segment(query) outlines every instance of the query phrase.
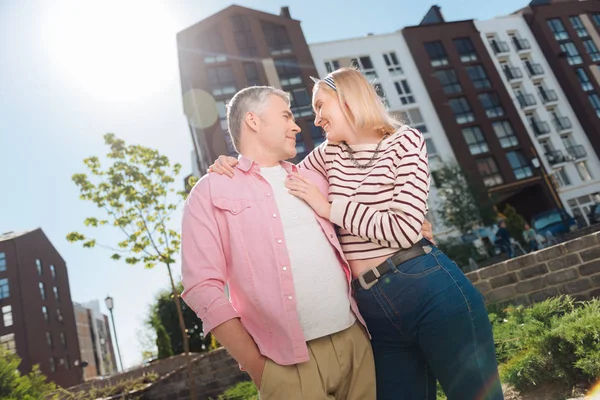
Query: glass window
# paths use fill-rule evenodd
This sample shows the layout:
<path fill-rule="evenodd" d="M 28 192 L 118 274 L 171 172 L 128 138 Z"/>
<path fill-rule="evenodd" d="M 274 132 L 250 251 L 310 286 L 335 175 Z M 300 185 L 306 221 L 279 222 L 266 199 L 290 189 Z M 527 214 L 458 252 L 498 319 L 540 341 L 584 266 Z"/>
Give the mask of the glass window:
<path fill-rule="evenodd" d="M 36 260 L 36 266 L 39 277 L 43 275 L 43 269 L 41 260 L 37 259 Z"/>
<path fill-rule="evenodd" d="M 505 120 L 501 121 L 498 121 L 491 123 L 503 149 L 504 148 L 508 148 L 516 146 L 519 144 L 518 139 L 515 134 L 513 128 L 509 120 Z"/>
<path fill-rule="evenodd" d="M 52 332 L 47 331 L 46 334 L 47 344 L 50 349 L 53 349 L 54 345 L 53 343 L 53 339 L 51 333 Z"/>
<path fill-rule="evenodd" d="M 243 63 L 243 66 L 248 86 L 259 86 L 261 83 L 259 73 L 255 63 L 251 62 L 245 62 L 247 63 Z"/>
<path fill-rule="evenodd" d="M 481 130 L 479 126 L 472 127 L 468 127 L 462 129 L 463 136 L 469 148 L 471 154 L 474 155 L 485 153 L 489 151 L 488 145 Z"/>
<path fill-rule="evenodd" d="M 295 118 L 305 117 L 313 115 L 310 96 L 308 94 L 306 88 L 293 89 L 290 93 L 290 107 L 293 114 Z"/>
<path fill-rule="evenodd" d="M 48 311 L 46 306 L 44 306 L 43 305 L 42 310 L 44 317 L 46 323 L 49 323 L 49 316 Z"/>
<path fill-rule="evenodd" d="M 44 300 L 46 299 L 45 288 L 43 283 L 41 282 L 39 282 L 38 286 L 40 291 L 41 299 Z"/>
<path fill-rule="evenodd" d="M 8 279 L 7 278 L 4 278 L 0 279 L 0 299 L 8 298 L 10 294 L 9 287 Z"/>
<path fill-rule="evenodd" d="M 232 94 L 236 92 L 235 78 L 234 77 L 232 66 L 228 65 L 224 65 L 220 66 L 211 67 L 206 69 L 209 83 L 213 89 L 213 95 L 218 96 Z"/>
<path fill-rule="evenodd" d="M 339 61 L 337 60 L 331 60 L 333 61 L 329 61 L 325 62 L 326 69 L 328 73 L 330 73 L 340 68 Z"/>
<path fill-rule="evenodd" d="M 567 58 L 569 65 L 577 65 L 583 62 L 582 58 L 573 42 L 569 41 L 560 44 L 560 48 L 565 54 Z"/>
<path fill-rule="evenodd" d="M 511 151 L 506 154 L 509 162 L 517 180 L 524 179 L 533 176 L 533 171 L 531 167 L 528 162 L 520 151 Z"/>
<path fill-rule="evenodd" d="M 445 93 L 448 94 L 453 94 L 462 92 L 462 88 L 459 82 L 456 74 L 454 69 L 444 69 L 442 70 L 437 70 L 434 74 L 440 82 L 442 86 Z"/>
<path fill-rule="evenodd" d="M 562 187 L 569 186 L 571 185 L 571 181 L 563 167 L 560 167 L 555 171 L 554 176 L 558 188 Z"/>
<path fill-rule="evenodd" d="M 60 334 L 60 338 L 63 349 L 67 349 L 67 346 L 66 337 L 64 333 L 65 332 L 61 332 Z"/>
<path fill-rule="evenodd" d="M 470 62 L 475 61 L 478 59 L 476 51 L 472 42 L 470 38 L 466 37 L 467 38 L 461 38 L 453 40 L 459 54 L 460 54 L 460 58 L 462 62 Z"/>
<path fill-rule="evenodd" d="M 361 56 L 363 57 L 353 58 L 351 61 L 352 65 L 359 69 L 366 77 L 371 78 L 377 78 L 378 76 L 374 67 L 372 61 L 369 56 Z"/>
<path fill-rule="evenodd" d="M 381 84 L 377 83 L 375 83 L 374 86 L 374 88 L 376 92 L 379 96 L 386 107 L 387 108 L 389 108 L 389 103 L 386 97 L 385 92 Z"/>
<path fill-rule="evenodd" d="M 569 39 L 569 35 L 564 26 L 562 22 L 559 18 L 556 18 L 552 19 L 546 20 L 550 29 L 553 33 L 556 40 L 558 41 L 565 40 Z"/>
<path fill-rule="evenodd" d="M 466 69 L 469 76 L 473 84 L 476 89 L 481 89 L 490 88 L 491 86 L 489 79 L 488 79 L 486 71 L 482 65 L 475 65 L 473 66 L 467 66 Z"/>
<path fill-rule="evenodd" d="M 308 123 L 310 131 L 310 135 L 313 141 L 314 146 L 316 147 L 318 146 L 325 141 L 325 136 L 323 130 L 319 127 L 315 125 L 313 121 L 309 121 Z"/>
<path fill-rule="evenodd" d="M 51 273 L 53 279 L 56 279 L 56 271 L 54 265 L 50 265 L 50 269 Z"/>
<path fill-rule="evenodd" d="M 57 318 L 59 322 L 62 322 L 63 321 L 63 317 L 60 309 L 58 309 L 56 310 L 57 316 Z"/>
<path fill-rule="evenodd" d="M 504 110 L 500 102 L 498 95 L 494 92 L 488 92 L 486 93 L 482 93 L 478 95 L 478 98 L 485 110 L 488 117 L 491 118 L 499 117 L 504 115 Z"/>
<path fill-rule="evenodd" d="M 54 296 L 56 301 L 59 302 L 60 302 L 59 292 L 57 287 L 53 287 Z"/>
<path fill-rule="evenodd" d="M 477 165 L 478 171 L 483 180 L 486 187 L 490 187 L 502 184 L 503 180 L 495 161 L 491 156 L 486 158 L 480 159 L 477 160 Z"/>
<path fill-rule="evenodd" d="M 256 42 L 253 37 L 250 24 L 245 15 L 232 15 L 230 19 L 233 26 L 233 32 L 235 41 L 241 56 L 253 57 L 258 55 L 256 47 Z"/>
<path fill-rule="evenodd" d="M 261 22 L 262 27 L 271 55 L 287 54 L 292 52 L 292 47 L 288 32 L 285 26 L 283 25 L 267 22 Z"/>
<path fill-rule="evenodd" d="M 457 123 L 461 124 L 473 122 L 475 121 L 474 115 L 470 106 L 467 99 L 463 97 L 451 99 L 450 98 L 449 103 L 450 107 L 455 117 Z"/>
<path fill-rule="evenodd" d="M 593 179 L 591 173 L 590 173 L 586 162 L 584 161 L 582 162 L 576 163 L 576 167 L 582 181 L 589 181 Z"/>
<path fill-rule="evenodd" d="M 11 305 L 7 305 L 2 307 L 2 313 L 3 317 L 4 327 L 9 327 L 13 325 L 13 318 L 12 309 Z"/>
<path fill-rule="evenodd" d="M 219 31 L 215 29 L 203 32 L 200 36 L 202 39 L 202 47 L 208 55 L 204 56 L 204 63 L 209 64 L 226 61 L 228 57 L 224 54 L 226 51 L 222 36 Z"/>
<path fill-rule="evenodd" d="M 411 104 L 415 103 L 415 99 L 413 94 L 407 81 L 406 80 L 402 80 L 398 82 L 394 82 L 398 94 L 399 94 L 401 102 L 404 105 Z"/>
<path fill-rule="evenodd" d="M 448 65 L 448 58 L 443 45 L 440 41 L 436 41 L 430 42 L 424 44 L 426 52 L 428 53 L 430 60 L 431 66 L 436 67 Z"/>
<path fill-rule="evenodd" d="M 296 162 L 300 162 L 307 154 L 306 146 L 302 132 L 299 132 L 296 136 L 296 151 L 297 153 L 295 158 Z"/>
<path fill-rule="evenodd" d="M 383 54 L 384 62 L 385 62 L 389 72 L 391 75 L 395 75 L 402 74 L 402 68 L 395 52 L 391 52 L 389 53 L 385 53 Z"/>
<path fill-rule="evenodd" d="M 294 57 L 288 57 L 284 58 L 279 58 L 274 60 L 274 62 L 282 87 L 285 88 L 292 86 L 302 85 L 302 81 L 300 67 L 296 58 Z"/>
<path fill-rule="evenodd" d="M 600 53 L 597 47 L 592 39 L 587 39 L 582 41 L 586 50 L 593 62 L 597 62 L 600 61 Z"/>
<path fill-rule="evenodd" d="M 588 76 L 584 68 L 577 68 L 575 71 L 582 88 L 582 89 L 587 92 L 595 90 L 594 89 L 593 85 Z"/>
<path fill-rule="evenodd" d="M 51 373 L 56 371 L 56 366 L 55 361 L 53 357 L 50 357 L 49 360 L 49 365 Z"/>
<path fill-rule="evenodd" d="M 437 151 L 436 147 L 433 141 L 434 140 L 427 138 L 429 139 L 425 139 L 426 146 L 428 154 L 429 157 L 434 156 L 438 154 Z"/>
<path fill-rule="evenodd" d="M 592 15 L 592 19 L 596 25 L 596 26 L 600 27 L 600 13 L 597 13 Z"/>
<path fill-rule="evenodd" d="M 0 346 L 5 348 L 9 353 L 15 354 L 16 352 L 16 345 L 14 333 L 11 333 L 6 335 L 0 336 Z"/>
<path fill-rule="evenodd" d="M 569 19 L 574 30 L 576 30 L 577 34 L 580 38 L 584 38 L 589 36 L 589 34 L 587 30 L 583 24 L 579 16 L 570 16 Z"/>
<path fill-rule="evenodd" d="M 3 272 L 7 270 L 7 266 L 6 255 L 4 252 L 0 252 L 0 272 Z"/>
<path fill-rule="evenodd" d="M 595 111 L 597 116 L 600 118 L 600 96 L 597 95 L 599 94 L 594 93 L 589 95 L 588 96 L 590 101 Z"/>

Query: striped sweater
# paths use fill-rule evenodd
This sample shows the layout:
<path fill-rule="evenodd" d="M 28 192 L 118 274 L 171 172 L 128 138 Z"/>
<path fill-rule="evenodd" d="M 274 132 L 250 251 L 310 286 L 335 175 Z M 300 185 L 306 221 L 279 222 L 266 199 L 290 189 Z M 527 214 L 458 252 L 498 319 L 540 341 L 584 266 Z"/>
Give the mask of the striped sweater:
<path fill-rule="evenodd" d="M 314 150 L 301 162 L 299 166 L 321 173 L 329 182 L 329 200 L 332 204 L 330 220 L 340 227 L 339 235 L 342 248 L 348 260 L 368 259 L 392 254 L 401 248 L 409 248 L 422 238 L 421 229 L 426 214 L 430 180 L 425 140 L 419 131 L 403 126 L 394 134 L 384 140 L 375 163 L 371 167 L 360 169 L 354 166 L 348 154 L 341 145 L 325 142 Z M 352 145 L 354 156 L 358 164 L 365 164 L 372 158 L 377 144 Z"/>

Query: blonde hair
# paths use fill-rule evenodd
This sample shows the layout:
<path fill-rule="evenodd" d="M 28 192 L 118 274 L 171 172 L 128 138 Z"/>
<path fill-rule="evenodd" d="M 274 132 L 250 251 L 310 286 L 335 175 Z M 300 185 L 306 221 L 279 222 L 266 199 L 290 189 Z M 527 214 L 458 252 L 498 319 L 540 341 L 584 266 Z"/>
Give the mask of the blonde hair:
<path fill-rule="evenodd" d="M 313 93 L 319 88 L 337 96 L 341 105 L 342 111 L 350 123 L 354 130 L 362 130 L 369 129 L 391 134 L 396 132 L 399 128 L 403 126 L 403 123 L 390 114 L 386 108 L 383 101 L 376 91 L 372 84 L 364 77 L 360 71 L 352 68 L 341 68 L 327 75 L 334 80 L 337 91 L 333 89 L 323 81 L 316 82 L 313 88 Z"/>

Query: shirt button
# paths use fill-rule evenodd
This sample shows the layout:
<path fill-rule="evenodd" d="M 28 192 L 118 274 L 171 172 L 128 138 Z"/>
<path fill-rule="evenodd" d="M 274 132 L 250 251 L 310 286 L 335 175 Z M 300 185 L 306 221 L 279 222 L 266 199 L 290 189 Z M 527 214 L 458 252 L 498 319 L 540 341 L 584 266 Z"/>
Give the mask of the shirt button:
<path fill-rule="evenodd" d="M 292 296 L 288 296 L 288 299 L 291 300 L 292 300 Z"/>
<path fill-rule="evenodd" d="M 330 238 L 333 238 L 335 236 L 332 234 L 330 234 Z"/>
<path fill-rule="evenodd" d="M 237 209 L 234 208 L 233 211 L 234 213 L 237 212 Z"/>
<path fill-rule="evenodd" d="M 277 217 L 277 214 L 274 214 L 272 215 L 274 219 L 275 218 Z"/>
<path fill-rule="evenodd" d="M 283 267 L 282 270 L 285 271 L 287 270 L 287 267 Z"/>
<path fill-rule="evenodd" d="M 267 192 L 266 197 L 271 197 L 271 195 L 272 194 L 268 193 Z"/>
<path fill-rule="evenodd" d="M 278 242 L 277 243 L 281 244 L 282 242 L 282 240 L 280 239 L 276 241 Z"/>

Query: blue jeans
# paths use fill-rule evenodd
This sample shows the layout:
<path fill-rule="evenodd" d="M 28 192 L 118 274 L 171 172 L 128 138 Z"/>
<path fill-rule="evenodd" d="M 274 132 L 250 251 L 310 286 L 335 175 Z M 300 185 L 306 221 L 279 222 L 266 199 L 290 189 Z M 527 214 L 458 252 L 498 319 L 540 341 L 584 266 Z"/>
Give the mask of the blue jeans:
<path fill-rule="evenodd" d="M 436 400 L 436 379 L 440 383 L 449 400 L 502 400 L 503 396 L 499 378 L 492 329 L 482 296 L 453 261 L 432 245 L 432 252 L 393 267 L 393 271 L 381 277 L 378 283 L 368 290 L 359 288 L 354 295 L 371 334 L 376 370 L 378 400 Z"/>

